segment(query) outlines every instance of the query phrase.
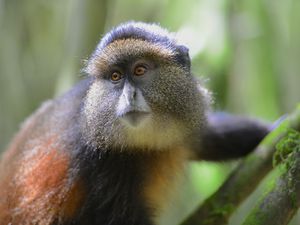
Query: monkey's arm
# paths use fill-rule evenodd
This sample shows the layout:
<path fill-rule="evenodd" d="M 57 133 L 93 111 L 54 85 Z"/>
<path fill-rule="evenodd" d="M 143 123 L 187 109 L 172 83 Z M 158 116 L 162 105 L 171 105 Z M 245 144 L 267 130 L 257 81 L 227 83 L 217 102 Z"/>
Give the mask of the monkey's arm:
<path fill-rule="evenodd" d="M 264 137 L 268 134 L 271 129 L 270 125 L 257 120 L 244 117 L 236 116 L 224 113 L 211 113 L 208 117 L 208 127 L 204 133 L 201 142 L 199 149 L 196 153 L 196 159 L 209 160 L 225 160 L 238 158 L 246 155 L 254 149 Z"/>

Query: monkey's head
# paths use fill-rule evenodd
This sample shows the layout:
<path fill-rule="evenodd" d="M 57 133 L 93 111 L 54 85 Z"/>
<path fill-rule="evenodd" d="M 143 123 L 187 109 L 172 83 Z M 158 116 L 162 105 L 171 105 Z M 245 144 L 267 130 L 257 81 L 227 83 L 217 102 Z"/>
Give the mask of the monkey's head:
<path fill-rule="evenodd" d="M 157 25 L 133 22 L 129 22 L 115 28 L 103 37 L 87 64 L 85 71 L 92 77 L 92 83 L 86 97 L 81 115 L 82 121 L 83 134 L 89 144 L 99 147 L 109 147 L 121 149 L 128 147 L 142 149 L 163 149 L 185 144 L 191 133 L 205 125 L 205 114 L 207 107 L 207 92 L 199 86 L 199 82 L 190 73 L 190 60 L 187 47 L 179 44 L 172 35 Z"/>

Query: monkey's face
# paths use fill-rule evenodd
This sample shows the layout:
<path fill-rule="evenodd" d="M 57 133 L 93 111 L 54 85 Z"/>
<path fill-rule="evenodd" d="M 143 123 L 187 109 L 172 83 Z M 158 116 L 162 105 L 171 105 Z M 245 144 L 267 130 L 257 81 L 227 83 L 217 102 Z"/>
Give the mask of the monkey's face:
<path fill-rule="evenodd" d="M 95 145 L 106 147 L 110 146 L 119 148 L 126 147 L 149 149 L 162 149 L 183 144 L 189 133 L 200 127 L 204 120 L 204 114 L 205 106 L 203 93 L 197 87 L 197 83 L 188 70 L 176 62 L 174 52 L 169 49 L 141 40 L 125 39 L 127 40 L 118 40 L 110 44 L 102 51 L 92 57 L 87 67 L 87 72 L 95 77 L 87 95 L 83 112 L 84 122 L 84 130 L 88 140 Z"/>

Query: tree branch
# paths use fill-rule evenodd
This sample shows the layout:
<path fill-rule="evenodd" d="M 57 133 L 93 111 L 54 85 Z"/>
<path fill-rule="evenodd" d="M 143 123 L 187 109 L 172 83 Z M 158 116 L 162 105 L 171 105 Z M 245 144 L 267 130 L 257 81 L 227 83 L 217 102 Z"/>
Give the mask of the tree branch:
<path fill-rule="evenodd" d="M 247 218 L 243 225 L 285 225 L 289 222 L 296 212 L 300 205 L 300 133 L 295 131 L 291 131 L 287 136 L 280 141 L 279 146 L 277 151 L 279 152 L 281 158 L 283 158 L 283 165 L 280 166 L 280 175 L 275 185 L 257 205 L 251 212 Z"/>
<path fill-rule="evenodd" d="M 259 204 L 255 207 L 247 218 L 243 225 L 284 225 L 288 223 L 296 212 L 300 205 L 300 151 L 296 154 L 292 154 L 295 159 L 293 166 L 289 170 L 282 173 L 275 186 Z"/>
<path fill-rule="evenodd" d="M 295 112 L 289 116 L 273 131 L 269 134 L 257 148 L 254 153 L 250 155 L 244 160 L 238 166 L 231 174 L 222 186 L 210 197 L 192 214 L 180 225 L 213 225 L 217 224 L 219 225 L 228 224 L 229 218 L 243 200 L 251 194 L 259 183 L 272 168 L 272 159 L 276 149 L 276 144 L 281 138 L 287 134 L 288 129 L 292 128 L 296 130 L 300 130 L 300 104 Z"/>

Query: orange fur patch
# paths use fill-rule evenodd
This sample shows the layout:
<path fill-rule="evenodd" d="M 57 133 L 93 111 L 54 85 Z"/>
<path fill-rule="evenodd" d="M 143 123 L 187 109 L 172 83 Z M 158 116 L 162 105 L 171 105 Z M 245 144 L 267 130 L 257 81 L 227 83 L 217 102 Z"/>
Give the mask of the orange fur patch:
<path fill-rule="evenodd" d="M 145 188 L 144 186 L 143 194 L 150 207 L 154 209 L 154 215 L 158 212 L 162 212 L 172 196 L 171 195 L 176 189 L 176 183 L 179 182 L 180 178 L 183 174 L 184 166 L 188 156 L 188 152 L 183 149 L 176 149 L 162 152 L 155 152 L 149 159 L 147 170 Z M 153 216 L 159 216 L 158 214 Z"/>
<path fill-rule="evenodd" d="M 34 156 L 29 158 L 30 162 L 25 163 L 23 170 L 22 176 L 22 180 L 23 192 L 26 197 L 26 202 L 30 202 L 45 194 L 46 192 L 51 190 L 57 187 L 62 185 L 68 171 L 69 161 L 66 155 L 59 152 L 55 149 L 49 149 L 51 144 L 46 143 L 40 151 Z"/>
<path fill-rule="evenodd" d="M 51 224 L 56 220 L 61 221 L 73 217 L 83 198 L 82 186 L 77 183 L 69 183 L 68 176 L 70 161 L 69 156 L 66 152 L 59 150 L 59 146 L 55 137 L 51 137 L 40 145 L 26 154 L 25 159 L 22 163 L 16 177 L 15 182 L 18 197 L 14 207 L 13 223 L 17 223 L 21 221 L 26 221 L 26 224 Z"/>
<path fill-rule="evenodd" d="M 63 205 L 62 209 L 63 213 L 63 217 L 66 219 L 71 219 L 75 214 L 78 210 L 78 209 L 81 205 L 84 199 L 85 194 L 84 192 L 83 185 L 79 182 L 78 182 L 74 184 L 69 192 L 65 202 Z"/>

